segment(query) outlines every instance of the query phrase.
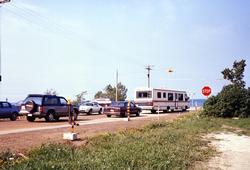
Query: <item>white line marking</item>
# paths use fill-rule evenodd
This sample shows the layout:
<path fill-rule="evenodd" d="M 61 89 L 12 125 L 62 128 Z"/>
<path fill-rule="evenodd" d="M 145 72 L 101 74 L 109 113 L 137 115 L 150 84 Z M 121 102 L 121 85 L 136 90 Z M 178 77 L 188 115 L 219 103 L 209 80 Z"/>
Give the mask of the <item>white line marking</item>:
<path fill-rule="evenodd" d="M 24 128 L 20 129 L 10 130 L 0 131 L 0 135 L 3 135 L 17 133 L 29 132 L 38 131 L 54 129 L 64 128 L 71 127 L 71 125 L 70 124 L 67 124 L 63 125 L 58 125 L 46 127 L 28 128 Z M 105 123 L 116 122 L 123 121 L 127 121 L 127 117 L 123 118 L 106 118 L 93 120 L 85 121 L 77 121 L 77 122 L 80 126 L 89 125 L 100 124 Z M 132 122 L 134 118 L 136 120 L 151 118 L 154 117 L 158 117 L 158 115 L 159 114 L 143 114 L 142 116 L 138 117 L 132 117 Z M 168 114 L 160 114 L 159 116 L 166 116 L 170 114 Z"/>

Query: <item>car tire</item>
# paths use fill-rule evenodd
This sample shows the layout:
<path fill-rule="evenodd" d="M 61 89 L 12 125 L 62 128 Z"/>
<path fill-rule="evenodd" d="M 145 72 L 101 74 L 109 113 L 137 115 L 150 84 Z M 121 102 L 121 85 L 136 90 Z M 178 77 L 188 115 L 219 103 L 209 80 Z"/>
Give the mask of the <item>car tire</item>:
<path fill-rule="evenodd" d="M 54 117 L 55 122 L 56 121 L 59 121 L 61 119 L 59 118 L 61 117 L 58 116 Z"/>
<path fill-rule="evenodd" d="M 17 117 L 18 116 L 16 112 L 15 112 L 11 115 L 10 120 L 12 121 L 16 121 Z"/>
<path fill-rule="evenodd" d="M 111 115 L 107 115 L 107 117 L 111 117 Z"/>
<path fill-rule="evenodd" d="M 139 117 L 140 116 L 140 112 L 139 111 L 136 113 L 136 117 Z"/>
<path fill-rule="evenodd" d="M 98 113 L 101 114 L 102 114 L 102 109 L 100 109 Z"/>
<path fill-rule="evenodd" d="M 120 115 L 121 117 L 125 117 L 126 113 L 125 115 L 125 112 L 121 112 Z"/>
<path fill-rule="evenodd" d="M 28 122 L 34 122 L 35 121 L 35 117 L 33 117 L 27 116 L 26 118 Z"/>
<path fill-rule="evenodd" d="M 156 110 L 151 110 L 151 113 L 156 113 Z"/>
<path fill-rule="evenodd" d="M 49 122 L 55 121 L 55 116 L 53 111 L 50 111 L 46 114 L 45 119 L 48 123 Z"/>
<path fill-rule="evenodd" d="M 91 115 L 92 113 L 92 109 L 90 109 L 88 113 L 87 111 L 87 115 Z"/>
<path fill-rule="evenodd" d="M 27 111 L 31 113 L 32 111 L 33 113 L 37 105 L 36 104 L 33 100 L 29 100 L 31 101 L 27 101 L 25 104 L 25 108 Z"/>

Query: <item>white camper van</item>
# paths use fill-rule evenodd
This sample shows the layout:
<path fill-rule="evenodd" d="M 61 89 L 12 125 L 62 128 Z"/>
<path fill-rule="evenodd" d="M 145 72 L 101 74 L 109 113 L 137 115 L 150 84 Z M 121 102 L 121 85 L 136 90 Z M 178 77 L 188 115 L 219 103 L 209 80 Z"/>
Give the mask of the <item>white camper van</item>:
<path fill-rule="evenodd" d="M 144 110 L 149 110 L 153 113 L 155 113 L 159 108 L 159 110 L 164 112 L 171 111 L 179 110 L 184 111 L 188 109 L 189 107 L 189 97 L 188 97 L 186 92 L 184 91 L 170 90 L 166 89 L 146 88 L 137 88 L 135 92 L 135 103 Z"/>

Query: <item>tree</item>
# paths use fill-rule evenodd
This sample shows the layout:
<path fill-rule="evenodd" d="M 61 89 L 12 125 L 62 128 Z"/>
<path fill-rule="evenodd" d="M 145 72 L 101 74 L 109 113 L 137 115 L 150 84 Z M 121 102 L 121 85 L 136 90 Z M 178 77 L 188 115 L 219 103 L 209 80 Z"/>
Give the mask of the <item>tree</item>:
<path fill-rule="evenodd" d="M 50 88 L 52 89 L 47 89 L 46 93 L 45 91 L 44 94 L 49 95 L 58 95 L 58 92 L 54 89 Z"/>
<path fill-rule="evenodd" d="M 232 84 L 223 87 L 222 91 L 220 92 L 215 96 L 210 97 L 205 103 L 204 105 L 204 109 L 203 113 L 206 115 L 210 116 L 223 117 L 248 117 L 250 114 L 250 88 L 246 89 L 245 86 L 245 81 L 243 80 L 244 76 L 245 60 L 238 61 L 240 62 L 235 61 L 232 69 L 227 68 L 222 71 L 222 73 L 224 77 L 224 79 L 231 81 Z"/>
<path fill-rule="evenodd" d="M 245 81 L 243 80 L 244 76 L 244 74 L 243 74 L 245 69 L 246 63 L 245 63 L 246 61 L 244 60 L 242 60 L 238 62 L 236 60 L 233 64 L 233 68 L 231 69 L 227 68 L 222 71 L 222 72 L 224 79 L 231 81 L 234 84 L 236 84 L 242 87 L 245 87 Z"/>
<path fill-rule="evenodd" d="M 108 95 L 102 92 L 103 91 L 98 91 L 95 95 L 94 98 L 109 98 L 106 96 Z"/>
<path fill-rule="evenodd" d="M 81 103 L 86 99 L 84 97 L 87 93 L 87 91 L 82 91 L 82 92 L 76 95 L 76 100 L 73 102 L 78 104 Z"/>
<path fill-rule="evenodd" d="M 113 87 L 113 86 L 109 84 L 110 85 L 107 85 L 104 89 L 104 91 L 99 91 L 95 94 L 95 98 L 109 98 L 111 100 L 116 100 L 116 86 Z M 125 85 L 123 85 L 120 81 L 117 85 L 117 99 L 120 101 L 124 101 L 127 97 L 127 89 Z"/>

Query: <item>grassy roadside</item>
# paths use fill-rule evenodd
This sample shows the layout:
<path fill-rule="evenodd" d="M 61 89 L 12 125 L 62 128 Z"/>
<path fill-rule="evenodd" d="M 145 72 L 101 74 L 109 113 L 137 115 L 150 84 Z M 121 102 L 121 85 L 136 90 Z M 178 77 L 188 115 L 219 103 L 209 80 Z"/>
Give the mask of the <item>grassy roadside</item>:
<path fill-rule="evenodd" d="M 89 139 L 86 145 L 81 147 L 76 148 L 69 144 L 68 145 L 56 144 L 45 145 L 30 152 L 29 159 L 18 158 L 10 161 L 9 159 L 11 155 L 7 153 L 0 155 L 0 163 L 4 164 L 1 169 L 76 169 L 188 169 L 193 166 L 196 161 L 203 161 L 212 156 L 214 152 L 213 148 L 207 147 L 208 142 L 202 139 L 202 136 L 210 132 L 221 130 L 233 130 L 236 128 L 241 128 L 241 133 L 250 134 L 250 119 L 241 119 L 237 120 L 231 119 L 207 118 L 201 118 L 196 114 L 192 114 L 176 120 L 172 122 L 159 122 L 153 123 L 141 129 L 124 131 L 116 134 L 105 134 Z"/>

